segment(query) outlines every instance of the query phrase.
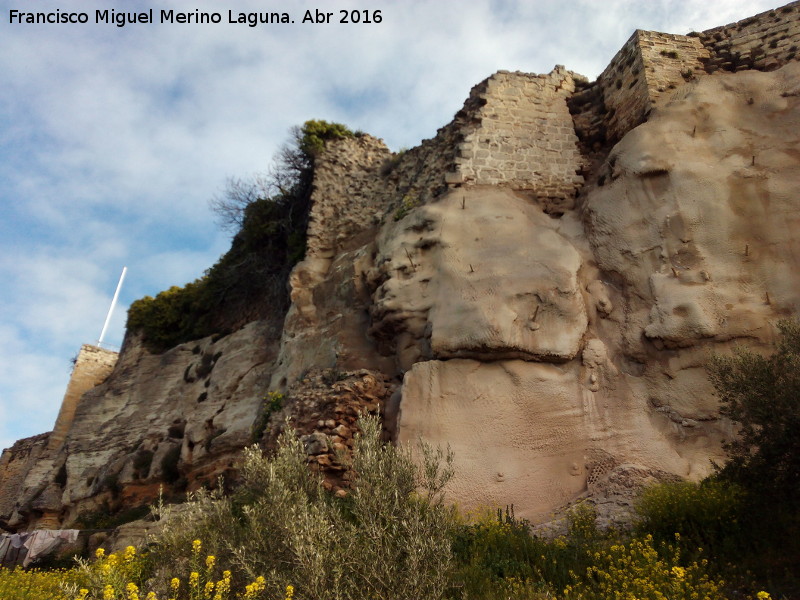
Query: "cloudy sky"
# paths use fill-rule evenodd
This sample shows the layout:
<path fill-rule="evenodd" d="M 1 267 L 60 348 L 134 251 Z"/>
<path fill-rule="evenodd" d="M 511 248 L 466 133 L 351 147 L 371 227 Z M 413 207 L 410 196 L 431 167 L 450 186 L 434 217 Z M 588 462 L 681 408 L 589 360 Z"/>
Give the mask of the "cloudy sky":
<path fill-rule="evenodd" d="M 558 63 L 594 79 L 636 28 L 682 33 L 716 27 L 777 6 L 770 0 L 402 0 L 321 0 L 316 3 L 294 0 L 67 0 L 0 0 L 0 447 L 52 428 L 70 374 L 70 361 L 82 344 L 96 342 L 123 265 L 130 269 L 106 341 L 119 346 L 123 336 L 126 310 L 132 300 L 198 278 L 226 249 L 230 238 L 217 227 L 207 201 L 222 191 L 227 178 L 263 172 L 292 126 L 313 118 L 339 121 L 382 138 L 392 150 L 414 146 L 451 120 L 475 84 L 498 69 L 545 73 Z M 11 10 L 57 11 L 87 12 L 88 24 L 11 24 Z M 219 11 L 223 22 L 215 25 L 157 23 L 160 9 Z M 95 9 L 154 10 L 156 24 L 95 24 Z M 287 11 L 296 23 L 256 26 L 228 24 L 228 11 L 239 12 Z M 381 11 L 382 23 L 339 24 L 339 10 Z M 301 23 L 306 9 L 333 12 L 331 24 Z"/>

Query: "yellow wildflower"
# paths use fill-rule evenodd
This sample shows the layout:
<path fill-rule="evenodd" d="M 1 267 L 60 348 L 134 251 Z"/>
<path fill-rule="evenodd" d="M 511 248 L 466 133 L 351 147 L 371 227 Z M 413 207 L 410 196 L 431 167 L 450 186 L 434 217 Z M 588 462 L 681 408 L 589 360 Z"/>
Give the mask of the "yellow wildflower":
<path fill-rule="evenodd" d="M 105 557 L 105 552 L 104 548 L 101 547 L 96 549 L 95 555 L 97 559 L 101 560 Z"/>
<path fill-rule="evenodd" d="M 769 593 L 765 591 L 759 591 L 756 595 L 757 600 L 771 600 L 771 597 Z"/>
<path fill-rule="evenodd" d="M 294 589 L 292 585 L 287 585 L 286 590 L 286 596 L 285 600 L 291 600 L 293 596 L 294 592 Z"/>
<path fill-rule="evenodd" d="M 76 598 L 75 600 L 84 600 L 87 596 L 90 590 L 83 588 L 79 590 L 79 594 Z"/>
<path fill-rule="evenodd" d="M 209 570 L 213 569 L 213 568 L 215 564 L 215 556 L 211 555 L 208 555 L 206 559 L 206 566 Z"/>
<path fill-rule="evenodd" d="M 128 600 L 139 600 L 138 591 L 138 586 L 131 582 L 126 585 L 126 589 L 128 596 Z"/>
<path fill-rule="evenodd" d="M 109 584 L 105 586 L 103 594 L 103 600 L 114 600 L 116 595 L 114 587 Z"/>
<path fill-rule="evenodd" d="M 170 596 L 170 600 L 176 600 L 181 583 L 179 578 L 172 578 L 170 582 L 170 588 L 171 592 Z"/>
<path fill-rule="evenodd" d="M 136 552 L 136 550 L 134 546 L 129 545 L 125 548 L 123 558 L 126 562 L 128 562 L 132 561 L 135 556 Z"/>
<path fill-rule="evenodd" d="M 196 554 L 200 552 L 202 547 L 202 543 L 200 539 L 195 539 L 192 543 L 192 552 Z"/>
<path fill-rule="evenodd" d="M 252 583 L 247 585 L 245 591 L 244 600 L 250 600 L 256 597 L 259 593 L 265 589 L 266 585 L 266 581 L 264 577 L 260 576 Z"/>
<path fill-rule="evenodd" d="M 214 591 L 215 585 L 213 581 L 207 581 L 204 587 L 204 598 L 209 599 L 210 599 Z"/>
<path fill-rule="evenodd" d="M 189 582 L 190 587 L 197 587 L 199 582 L 199 573 L 195 571 L 194 571 L 190 573 Z"/>
<path fill-rule="evenodd" d="M 231 571 L 224 571 L 223 576 L 221 580 L 217 582 L 216 587 L 216 593 L 214 596 L 214 600 L 224 600 L 227 598 L 230 591 L 231 575 Z"/>
<path fill-rule="evenodd" d="M 152 592 L 149 592 L 145 599 L 146 600 L 158 600 L 155 592 L 151 591 Z"/>
<path fill-rule="evenodd" d="M 671 570 L 673 575 L 677 578 L 682 580 L 685 576 L 685 569 L 679 566 L 673 566 Z"/>

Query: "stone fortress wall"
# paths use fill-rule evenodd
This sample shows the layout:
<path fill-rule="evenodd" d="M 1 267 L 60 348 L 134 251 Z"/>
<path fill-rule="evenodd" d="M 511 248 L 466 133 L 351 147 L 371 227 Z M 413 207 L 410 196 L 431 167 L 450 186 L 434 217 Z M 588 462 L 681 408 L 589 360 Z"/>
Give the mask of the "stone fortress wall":
<path fill-rule="evenodd" d="M 654 106 L 682 83 L 715 71 L 772 70 L 800 57 L 800 0 L 729 25 L 687 35 L 636 30 L 596 80 L 591 84 L 559 65 L 548 75 L 500 71 L 475 86 L 454 120 L 416 148 L 392 155 L 380 140 L 367 136 L 335 143 L 318 166 L 309 237 L 309 256 L 334 256 L 337 244 L 356 232 L 376 225 L 382 210 L 384 219 L 424 204 L 454 186 L 497 185 L 528 193 L 554 217 L 573 206 L 575 195 L 582 185 L 587 151 L 614 143 L 645 120 Z M 338 223 L 334 232 L 330 231 L 331 223 Z"/>
<path fill-rule="evenodd" d="M 800 47 L 800 1 L 794 1 L 780 8 L 764 12 L 740 21 L 708 30 L 699 34 L 699 38 L 712 55 L 706 66 L 706 71 L 710 73 L 718 70 L 733 71 L 750 69 L 759 70 L 773 70 L 797 58 Z"/>
<path fill-rule="evenodd" d="M 710 55 L 697 38 L 685 36 L 637 30 L 615 56 L 594 84 L 599 88 L 603 103 L 606 140 L 614 142 L 645 120 L 651 108 L 663 93 L 694 77 L 695 73 L 703 70 L 703 61 Z"/>
<path fill-rule="evenodd" d="M 13 513 L 26 479 L 34 470 L 48 470 L 53 464 L 53 458 L 62 447 L 70 430 L 79 404 L 84 393 L 101 383 L 109 376 L 117 361 L 118 353 L 92 345 L 84 344 L 75 359 L 72 372 L 53 431 L 18 441 L 10 448 L 4 450 L 0 459 L 0 516 L 7 516 Z M 57 519 L 52 525 L 57 525 Z"/>
<path fill-rule="evenodd" d="M 608 66 L 593 84 L 575 94 L 570 103 L 579 137 L 590 150 L 593 143 L 615 143 L 629 131 L 645 121 L 651 109 L 672 89 L 699 76 L 719 71 L 730 72 L 749 69 L 770 71 L 797 59 L 800 46 L 800 0 L 737 22 L 705 31 L 683 35 L 637 30 L 613 58 Z"/>
<path fill-rule="evenodd" d="M 435 137 L 410 150 L 392 154 L 381 141 L 368 135 L 333 142 L 317 162 L 308 235 L 307 258 L 318 263 L 312 270 L 325 272 L 325 266 L 341 249 L 346 240 L 388 218 L 396 218 L 444 193 L 449 187 L 464 185 L 498 185 L 528 192 L 549 212 L 560 213 L 572 206 L 584 179 L 579 173 L 583 165 L 567 100 L 575 89 L 575 74 L 558 65 L 549 75 L 500 71 L 475 86 L 452 122 L 439 130 Z"/>
<path fill-rule="evenodd" d="M 557 65 L 552 72 L 546 75 L 501 71 L 490 77 L 472 91 L 471 98 L 477 98 L 479 107 L 472 116 L 475 126 L 465 134 L 456 162 L 457 173 L 456 182 L 468 185 L 495 185 L 506 186 L 516 190 L 530 190 L 547 212 L 562 212 L 564 208 L 571 208 L 577 190 L 582 187 L 583 177 L 577 173 L 581 170 L 582 162 L 566 98 L 575 90 L 574 74 Z"/>
<path fill-rule="evenodd" d="M 48 449 L 54 452 L 58 451 L 65 440 L 73 421 L 78 405 L 83 394 L 105 380 L 109 375 L 116 364 L 119 353 L 96 346 L 84 344 L 77 355 L 72 373 L 62 403 L 56 422 L 48 443 Z"/>

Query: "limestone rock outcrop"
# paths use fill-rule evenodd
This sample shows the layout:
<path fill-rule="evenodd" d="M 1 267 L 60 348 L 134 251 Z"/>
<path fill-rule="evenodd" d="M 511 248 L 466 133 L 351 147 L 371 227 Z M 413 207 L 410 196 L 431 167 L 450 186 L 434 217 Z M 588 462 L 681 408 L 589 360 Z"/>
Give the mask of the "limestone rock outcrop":
<path fill-rule="evenodd" d="M 3 485 L 16 484 L 14 498 L 4 496 L 0 516 L 8 527 L 68 524 L 92 514 L 139 506 L 155 501 L 162 487 L 166 496 L 211 483 L 232 468 L 244 446 L 251 442 L 251 428 L 266 388 L 276 350 L 263 343 L 266 338 L 262 322 L 254 322 L 233 334 L 218 340 L 208 338 L 179 346 L 159 356 L 148 353 L 137 340 L 129 338 L 109 378 L 83 395 L 64 443 L 57 448 L 38 449 L 32 467 L 13 478 L 7 476 Z"/>
<path fill-rule="evenodd" d="M 540 521 L 558 506 L 590 493 L 624 508 L 643 481 L 704 477 L 735 429 L 722 416 L 703 367 L 711 353 L 726 353 L 737 343 L 766 353 L 775 340 L 777 320 L 798 315 L 800 301 L 800 64 L 793 49 L 800 41 L 800 1 L 742 22 L 687 36 L 637 31 L 592 84 L 560 66 L 545 75 L 501 71 L 475 86 L 454 120 L 416 148 L 392 154 L 379 139 L 366 135 L 330 142 L 316 161 L 306 256 L 290 274 L 291 304 L 278 341 L 257 321 L 224 338 L 207 338 L 152 356 L 131 338 L 107 380 L 82 396 L 56 445 L 45 436 L 21 442 L 0 459 L 0 521 L 12 528 L 73 521 L 81 512 L 149 501 L 162 483 L 188 490 L 235 471 L 237 452 L 253 439 L 270 448 L 288 417 L 303 436 L 311 465 L 325 476 L 329 489 L 345 495 L 349 476 L 336 457 L 351 448 L 359 410 L 383 414 L 388 440 L 451 445 L 458 471 L 448 493 L 464 507 L 514 504 L 518 516 Z"/>

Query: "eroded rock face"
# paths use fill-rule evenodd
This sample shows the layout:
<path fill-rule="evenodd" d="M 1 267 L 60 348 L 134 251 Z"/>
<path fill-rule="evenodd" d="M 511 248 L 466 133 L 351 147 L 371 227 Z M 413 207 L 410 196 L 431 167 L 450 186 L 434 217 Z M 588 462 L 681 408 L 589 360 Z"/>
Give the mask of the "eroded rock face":
<path fill-rule="evenodd" d="M 420 359 L 472 358 L 494 360 L 506 358 L 560 361 L 569 360 L 577 354 L 587 321 L 577 275 L 581 262 L 580 254 L 559 230 L 560 222 L 545 215 L 539 205 L 506 189 L 489 187 L 454 190 L 382 231 L 371 279 L 378 284 L 370 310 L 373 323 L 371 333 L 379 339 L 395 342 L 401 368 L 405 370 Z"/>
<path fill-rule="evenodd" d="M 674 100 L 658 110 L 649 122 L 631 131 L 610 153 L 607 184 L 590 195 L 586 208 L 587 232 L 600 268 L 618 275 L 631 311 L 625 318 L 626 334 L 633 348 L 643 327 L 646 338 L 663 347 L 688 347 L 706 339 L 721 341 L 733 338 L 768 336 L 766 324 L 777 315 L 794 312 L 798 298 L 797 257 L 798 246 L 797 227 L 798 143 L 800 116 L 797 110 L 798 66 L 795 62 L 774 73 L 747 72 L 705 78 L 676 92 Z"/>
<path fill-rule="evenodd" d="M 718 445 L 731 426 L 718 415 L 718 407 L 703 366 L 710 352 L 724 352 L 732 340 L 758 348 L 771 343 L 776 319 L 796 313 L 800 294 L 797 257 L 800 214 L 795 192 L 800 186 L 798 65 L 792 64 L 772 74 L 751 72 L 703 79 L 679 91 L 644 124 L 630 132 L 611 152 L 603 186 L 590 191 L 582 212 L 590 251 L 580 256 L 580 283 L 590 323 L 587 328 L 577 319 L 560 319 L 560 327 L 573 327 L 582 355 L 548 377 L 543 375 L 554 366 L 502 362 L 487 364 L 453 361 L 416 363 L 405 378 L 400 424 L 401 439 L 424 438 L 454 445 L 461 469 L 452 491 L 455 498 L 500 504 L 513 502 L 522 516 L 539 517 L 584 486 L 598 452 L 607 453 L 617 464 L 632 463 L 694 479 L 707 474 L 711 459 L 724 460 Z M 558 288 L 557 268 L 566 254 L 538 251 L 539 263 L 553 266 L 550 282 Z M 515 310 L 497 282 L 493 315 Z M 516 250 L 506 237 L 510 261 L 515 263 Z M 528 359 L 553 360 L 546 355 L 530 353 Z"/>
<path fill-rule="evenodd" d="M 57 515 L 54 524 L 68 525 L 81 514 L 117 507 L 145 505 L 158 497 L 160 485 L 165 485 L 165 494 L 210 483 L 235 465 L 242 447 L 250 442 L 252 425 L 267 388 L 276 348 L 264 343 L 267 338 L 263 322 L 254 322 L 235 333 L 221 339 L 208 338 L 179 346 L 161 355 L 150 355 L 134 340 L 126 346 L 109 380 L 83 395 L 63 448 L 53 455 L 41 456 L 22 483 L 13 513 L 1 516 L 12 528 L 26 522 L 34 526 L 44 513 Z"/>

